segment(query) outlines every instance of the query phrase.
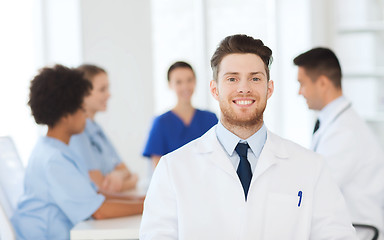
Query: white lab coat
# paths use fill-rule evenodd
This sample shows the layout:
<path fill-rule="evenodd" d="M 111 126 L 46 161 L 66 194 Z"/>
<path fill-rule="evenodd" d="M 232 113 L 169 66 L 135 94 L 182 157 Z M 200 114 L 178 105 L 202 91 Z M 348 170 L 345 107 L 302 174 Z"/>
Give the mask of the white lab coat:
<path fill-rule="evenodd" d="M 241 183 L 234 168 L 216 137 L 215 126 L 202 137 L 163 157 L 160 161 L 154 173 L 146 198 L 140 232 L 140 240 L 154 239 L 158 240 L 167 239 L 194 240 L 198 239 L 243 240 L 253 239 L 262 240 L 302 240 L 306 239 L 347 240 L 357 239 L 346 210 L 344 200 L 339 190 L 324 167 L 323 162 L 318 155 L 291 142 L 280 138 L 270 132 L 267 133 L 267 139 L 255 169 L 246 201 Z M 302 198 L 297 195 L 302 191 Z"/>
<path fill-rule="evenodd" d="M 360 223 L 373 225 L 380 229 L 383 236 L 384 232 L 384 156 L 380 146 L 365 122 L 360 118 L 350 105 L 349 101 L 344 99 L 327 118 L 329 120 L 320 124 L 319 130 L 314 134 L 311 148 L 325 157 L 326 162 L 331 171 L 331 173 L 339 186 L 344 196 L 353 223 Z M 384 239 L 381 235 L 379 239 Z"/>

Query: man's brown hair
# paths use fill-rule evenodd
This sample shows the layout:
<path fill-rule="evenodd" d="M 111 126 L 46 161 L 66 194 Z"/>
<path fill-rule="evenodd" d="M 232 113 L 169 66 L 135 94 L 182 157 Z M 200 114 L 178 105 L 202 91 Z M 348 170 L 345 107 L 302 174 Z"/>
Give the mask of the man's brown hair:
<path fill-rule="evenodd" d="M 341 83 L 342 75 L 341 67 L 337 57 L 333 51 L 327 48 L 317 47 L 319 48 L 314 48 L 306 52 L 299 55 L 293 60 L 294 64 L 305 69 L 306 72 L 314 83 L 320 75 L 324 75 L 329 78 L 335 87 L 341 89 L 342 85 Z"/>
<path fill-rule="evenodd" d="M 264 63 L 268 81 L 270 78 L 269 67 L 272 61 L 272 51 L 269 47 L 265 46 L 263 42 L 259 39 L 255 39 L 249 36 L 241 34 L 229 36 L 222 40 L 217 48 L 211 59 L 211 66 L 213 73 L 213 80 L 217 81 L 220 63 L 224 57 L 230 54 L 241 53 L 247 54 L 248 53 L 255 54 L 261 58 Z"/>

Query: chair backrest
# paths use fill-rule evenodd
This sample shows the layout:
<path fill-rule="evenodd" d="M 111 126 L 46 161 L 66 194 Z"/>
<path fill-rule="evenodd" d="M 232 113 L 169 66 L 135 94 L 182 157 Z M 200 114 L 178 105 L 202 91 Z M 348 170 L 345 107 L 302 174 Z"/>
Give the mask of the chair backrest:
<path fill-rule="evenodd" d="M 23 186 L 24 176 L 25 170 L 20 159 L 17 151 L 15 147 L 14 143 L 10 137 L 0 137 L 0 188 L 2 192 L 0 195 L 0 202 L 3 209 L 8 218 L 12 216 L 15 209 L 16 209 L 18 200 L 23 192 Z"/>
<path fill-rule="evenodd" d="M 375 226 L 364 224 L 353 223 L 353 225 L 355 228 L 359 239 L 366 240 L 377 240 L 379 236 L 379 231 Z"/>
<path fill-rule="evenodd" d="M 15 240 L 16 238 L 16 236 L 12 225 L 9 218 L 6 213 L 5 210 L 2 205 L 3 199 L 5 196 L 0 187 L 0 239 L 3 240 Z"/>

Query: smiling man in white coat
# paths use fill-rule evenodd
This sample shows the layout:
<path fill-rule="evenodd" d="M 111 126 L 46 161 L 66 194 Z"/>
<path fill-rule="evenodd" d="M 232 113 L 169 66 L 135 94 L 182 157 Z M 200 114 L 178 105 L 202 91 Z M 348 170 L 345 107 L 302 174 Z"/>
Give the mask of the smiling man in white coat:
<path fill-rule="evenodd" d="M 269 66 L 271 62 L 272 51 L 260 40 L 244 35 L 233 35 L 224 39 L 217 48 L 211 60 L 214 79 L 210 84 L 211 95 L 219 102 L 221 111 L 220 122 L 200 138 L 169 154 L 162 157 L 154 173 L 146 198 L 140 233 L 140 240 L 154 239 L 158 240 L 167 239 L 194 240 L 198 239 L 243 240 L 299 240 L 316 239 L 349 240 L 356 239 L 355 232 L 351 224 L 342 195 L 318 155 L 272 133 L 267 129 L 263 121 L 263 114 L 267 101 L 272 95 L 274 88 L 273 82 L 269 77 Z"/>
<path fill-rule="evenodd" d="M 298 80 L 300 84 L 299 93 L 306 99 L 309 109 L 319 111 L 312 140 L 311 149 L 324 156 L 333 176 L 343 193 L 353 223 L 360 224 L 373 225 L 381 231 L 379 240 L 384 238 L 384 156 L 380 146 L 368 126 L 353 108 L 351 103 L 343 96 L 342 85 L 342 73 L 339 61 L 334 52 L 327 48 L 314 48 L 296 57 L 293 62 L 298 66 Z M 358 234 L 366 234 L 358 228 Z"/>

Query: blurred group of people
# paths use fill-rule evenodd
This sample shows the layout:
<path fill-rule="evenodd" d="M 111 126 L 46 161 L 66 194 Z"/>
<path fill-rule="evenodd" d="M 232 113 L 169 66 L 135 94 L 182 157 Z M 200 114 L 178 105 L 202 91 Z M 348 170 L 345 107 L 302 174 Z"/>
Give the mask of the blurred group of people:
<path fill-rule="evenodd" d="M 69 238 L 69 231 L 77 222 L 92 217 L 99 219 L 137 214 L 142 212 L 144 196 L 127 195 L 122 193 L 136 188 L 139 177 L 128 168 L 101 127 L 95 120 L 95 115 L 106 110 L 110 95 L 108 74 L 103 68 L 90 64 L 85 64 L 73 69 L 60 65 L 43 68 L 31 83 L 29 105 L 36 123 L 48 126 L 48 134 L 40 139 L 30 157 L 26 173 L 24 194 L 20 200 L 17 210 L 12 221 L 19 239 L 54 239 Z M 175 62 L 168 70 L 168 86 L 175 91 L 178 101 L 173 109 L 155 119 L 143 155 L 150 158 L 156 166 L 161 156 L 166 154 L 199 137 L 218 122 L 215 113 L 194 108 L 191 102 L 196 83 L 196 77 L 193 69 L 187 62 Z"/>

